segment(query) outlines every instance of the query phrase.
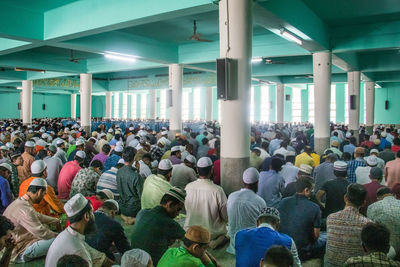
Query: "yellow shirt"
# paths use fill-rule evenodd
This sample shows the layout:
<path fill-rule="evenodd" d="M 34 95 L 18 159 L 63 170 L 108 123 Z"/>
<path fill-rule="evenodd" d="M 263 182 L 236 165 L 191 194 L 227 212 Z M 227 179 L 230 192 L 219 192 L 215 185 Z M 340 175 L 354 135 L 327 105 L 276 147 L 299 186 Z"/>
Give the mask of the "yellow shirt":
<path fill-rule="evenodd" d="M 295 165 L 296 167 L 300 167 L 301 164 L 305 164 L 310 166 L 312 167 L 316 166 L 315 165 L 313 158 L 305 152 L 304 152 L 295 157 L 297 158 L 295 160 Z"/>
<path fill-rule="evenodd" d="M 318 167 L 316 166 L 320 165 L 320 156 L 318 154 L 314 153 L 312 153 L 311 156 L 314 162 L 314 167 Z"/>

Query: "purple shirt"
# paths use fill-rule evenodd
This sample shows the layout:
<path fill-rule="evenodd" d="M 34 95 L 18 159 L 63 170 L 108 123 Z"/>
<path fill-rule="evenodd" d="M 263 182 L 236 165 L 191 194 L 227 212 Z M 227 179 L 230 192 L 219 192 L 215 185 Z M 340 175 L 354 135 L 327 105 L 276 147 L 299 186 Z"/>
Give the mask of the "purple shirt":
<path fill-rule="evenodd" d="M 102 152 L 100 153 L 96 155 L 95 155 L 90 163 L 91 164 L 94 160 L 98 160 L 102 162 L 103 166 L 104 164 L 108 158 L 109 157 Z"/>
<path fill-rule="evenodd" d="M 182 163 L 181 159 L 179 159 L 176 155 L 172 155 L 170 158 L 170 160 L 172 163 L 174 165 Z"/>

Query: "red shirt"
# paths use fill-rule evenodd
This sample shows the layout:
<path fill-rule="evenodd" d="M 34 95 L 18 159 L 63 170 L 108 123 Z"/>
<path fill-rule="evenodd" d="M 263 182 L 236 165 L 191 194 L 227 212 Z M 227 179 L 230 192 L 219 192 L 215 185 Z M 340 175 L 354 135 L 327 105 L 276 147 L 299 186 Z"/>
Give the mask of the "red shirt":
<path fill-rule="evenodd" d="M 360 211 L 361 211 L 361 213 L 365 215 L 368 207 L 370 205 L 377 201 L 376 193 L 379 188 L 384 187 L 380 183 L 375 180 L 372 180 L 370 183 L 366 184 L 363 185 L 367 191 L 366 202 L 365 206 L 362 207 Z"/>
<path fill-rule="evenodd" d="M 94 196 L 86 197 L 85 198 L 87 199 L 91 202 L 93 210 L 94 211 L 95 211 L 102 206 L 103 202 L 97 199 L 96 195 L 92 195 Z"/>
<path fill-rule="evenodd" d="M 393 145 L 391 148 L 391 150 L 395 153 L 396 153 L 400 150 L 400 146 L 396 145 Z"/>
<path fill-rule="evenodd" d="M 62 167 L 62 168 L 60 172 L 59 177 L 57 184 L 58 194 L 58 198 L 63 199 L 69 199 L 70 189 L 71 191 L 71 186 L 76 174 L 81 168 L 76 160 L 68 162 Z"/>
<path fill-rule="evenodd" d="M 215 161 L 213 165 L 214 167 L 213 180 L 214 184 L 220 185 L 220 159 L 219 159 Z"/>

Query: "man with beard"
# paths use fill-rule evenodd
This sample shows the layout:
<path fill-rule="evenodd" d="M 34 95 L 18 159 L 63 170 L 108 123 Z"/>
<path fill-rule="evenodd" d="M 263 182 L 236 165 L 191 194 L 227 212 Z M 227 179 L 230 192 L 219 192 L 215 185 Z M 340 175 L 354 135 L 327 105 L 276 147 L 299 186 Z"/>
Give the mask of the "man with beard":
<path fill-rule="evenodd" d="M 45 255 L 57 234 L 57 233 L 50 230 L 50 226 L 55 226 L 58 230 L 62 230 L 58 219 L 41 214 L 35 211 L 33 205 L 38 204 L 42 201 L 46 192 L 47 182 L 42 178 L 34 178 L 30 184 L 26 193 L 21 197 L 17 199 L 8 206 L 3 215 L 9 219 L 14 225 L 13 235 L 16 243 L 16 247 L 13 251 L 12 258 L 17 262 L 26 262 Z"/>
<path fill-rule="evenodd" d="M 89 246 L 85 241 L 85 235 L 95 232 L 96 230 L 93 211 L 91 204 L 82 194 L 78 193 L 71 198 L 65 205 L 64 208 L 68 217 L 70 224 L 64 231 L 59 234 L 50 247 L 48 251 L 45 263 L 45 267 L 55 267 L 59 259 L 66 255 L 77 255 L 86 260 L 89 264 L 89 266 L 111 266 L 114 262 L 107 258 L 105 254 L 98 251 Z"/>

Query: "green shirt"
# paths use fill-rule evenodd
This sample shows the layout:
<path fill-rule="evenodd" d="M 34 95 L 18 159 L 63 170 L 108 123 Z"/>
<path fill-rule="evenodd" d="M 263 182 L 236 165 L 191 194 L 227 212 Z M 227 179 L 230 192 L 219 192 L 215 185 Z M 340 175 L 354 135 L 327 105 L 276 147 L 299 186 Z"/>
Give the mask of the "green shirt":
<path fill-rule="evenodd" d="M 173 218 L 169 217 L 164 207 L 160 206 L 160 205 L 152 209 L 146 209 L 142 210 L 137 214 L 135 223 L 132 230 L 131 244 L 133 248 L 138 248 L 148 252 L 151 256 L 155 266 L 164 253 L 175 240 L 183 238 L 185 232 L 182 228 Z"/>
<path fill-rule="evenodd" d="M 182 247 L 176 248 L 169 248 L 164 254 L 160 260 L 157 266 L 158 267 L 215 267 L 215 266 L 211 261 L 209 264 L 205 265 L 202 263 L 200 259 L 195 257 L 188 252 L 185 248 L 181 246 Z"/>
<path fill-rule="evenodd" d="M 76 150 L 76 145 L 71 145 L 68 149 L 66 153 L 66 158 L 68 158 L 71 153 L 75 150 Z"/>

